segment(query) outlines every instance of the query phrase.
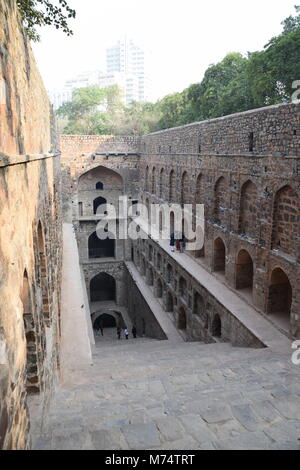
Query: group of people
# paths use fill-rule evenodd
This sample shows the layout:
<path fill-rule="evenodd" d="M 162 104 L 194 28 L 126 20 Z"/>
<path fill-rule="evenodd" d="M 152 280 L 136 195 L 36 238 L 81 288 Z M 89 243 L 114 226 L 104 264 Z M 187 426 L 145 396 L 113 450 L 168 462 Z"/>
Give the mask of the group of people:
<path fill-rule="evenodd" d="M 185 235 L 182 233 L 180 236 L 175 233 L 171 233 L 170 237 L 170 241 L 171 251 L 174 252 L 175 250 L 175 249 L 181 253 L 183 253 L 185 248 Z"/>
<path fill-rule="evenodd" d="M 121 339 L 121 335 L 122 331 L 120 327 L 117 327 L 117 336 L 119 341 Z M 133 338 L 137 338 L 137 330 L 135 326 L 133 326 L 132 331 Z M 129 338 L 129 332 L 126 326 L 124 330 L 124 335 L 127 341 Z"/>
<path fill-rule="evenodd" d="M 98 336 L 104 336 L 104 334 L 103 327 L 100 325 L 96 325 L 95 328 L 95 335 Z M 130 339 L 129 338 L 129 332 L 126 326 L 123 330 L 126 340 Z M 132 330 L 132 334 L 133 338 L 137 338 L 137 330 L 135 326 L 133 326 Z M 119 340 L 121 339 L 122 329 L 119 327 L 117 327 L 117 336 Z"/>

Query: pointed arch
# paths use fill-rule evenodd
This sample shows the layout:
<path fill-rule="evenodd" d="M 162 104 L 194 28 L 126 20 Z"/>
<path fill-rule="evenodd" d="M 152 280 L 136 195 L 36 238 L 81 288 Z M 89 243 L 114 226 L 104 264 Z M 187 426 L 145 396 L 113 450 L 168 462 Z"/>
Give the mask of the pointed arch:
<path fill-rule="evenodd" d="M 187 326 L 187 319 L 186 312 L 184 308 L 185 307 L 180 307 L 179 309 L 178 322 L 177 326 L 179 330 L 186 330 Z"/>
<path fill-rule="evenodd" d="M 109 238 L 109 232 L 107 238 L 103 240 L 98 238 L 97 232 L 95 231 L 89 236 L 88 243 L 88 250 L 89 258 L 115 258 L 115 238 Z"/>
<path fill-rule="evenodd" d="M 216 223 L 223 226 L 226 226 L 226 212 L 227 208 L 226 193 L 226 181 L 224 177 L 222 175 L 217 181 L 215 185 L 214 191 L 215 197 L 214 218 Z"/>
<path fill-rule="evenodd" d="M 278 250 L 291 256 L 296 258 L 296 253 L 297 237 L 299 228 L 300 214 L 300 207 L 299 198 L 295 191 L 290 186 L 286 185 L 275 194 L 273 216 L 272 239 L 271 245 L 273 249 Z"/>
<path fill-rule="evenodd" d="M 169 175 L 169 199 L 171 202 L 175 202 L 176 198 L 176 182 L 175 171 L 172 169 Z"/>
<path fill-rule="evenodd" d="M 239 289 L 248 288 L 253 289 L 253 282 L 254 270 L 252 257 L 250 255 L 247 250 L 243 249 L 239 251 L 237 256 L 236 267 L 236 288 Z"/>
<path fill-rule="evenodd" d="M 182 174 L 181 183 L 181 203 L 184 204 L 188 204 L 190 201 L 189 195 L 190 193 L 190 180 L 187 171 L 186 171 Z"/>
<path fill-rule="evenodd" d="M 224 243 L 222 239 L 221 238 L 217 238 L 214 242 L 214 249 L 213 266 L 213 270 L 225 273 L 226 263 L 226 248 Z"/>
<path fill-rule="evenodd" d="M 243 185 L 241 189 L 240 202 L 239 232 L 249 237 L 254 238 L 256 237 L 257 215 L 258 197 L 258 193 L 256 185 L 252 181 L 248 180 Z"/>
<path fill-rule="evenodd" d="M 164 168 L 162 168 L 160 172 L 159 181 L 159 197 L 161 198 L 163 197 L 164 187 Z"/>
<path fill-rule="evenodd" d="M 269 289 L 268 304 L 267 309 L 268 313 L 281 313 L 288 317 L 290 317 L 292 303 L 293 297 L 293 292 L 291 284 L 289 279 L 285 272 L 281 268 L 277 267 L 272 271 L 270 281 Z"/>
<path fill-rule="evenodd" d="M 101 272 L 92 278 L 90 282 L 90 298 L 91 302 L 104 301 L 116 301 L 116 282 L 114 277 L 105 272 Z"/>

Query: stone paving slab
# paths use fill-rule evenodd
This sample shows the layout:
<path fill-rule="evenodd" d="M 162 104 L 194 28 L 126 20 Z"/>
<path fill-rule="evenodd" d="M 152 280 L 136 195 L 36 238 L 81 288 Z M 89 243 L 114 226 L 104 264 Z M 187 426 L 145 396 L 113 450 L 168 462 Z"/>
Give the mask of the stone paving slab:
<path fill-rule="evenodd" d="M 58 389 L 48 414 L 43 434 L 34 436 L 34 449 L 157 449 L 161 450 L 226 449 L 291 449 L 298 448 L 300 433 L 300 404 L 299 367 L 293 366 L 288 355 L 281 353 L 268 354 L 267 350 L 252 351 L 220 344 L 204 346 L 193 343 L 180 343 L 180 347 L 169 341 L 149 341 L 144 339 L 145 349 L 142 341 L 113 347 L 98 345 L 94 351 L 94 367 L 84 369 L 78 383 Z M 128 369 L 137 357 L 139 362 L 134 374 L 119 374 L 124 368 Z M 109 373 L 113 362 L 116 372 L 113 377 Z M 156 354 L 156 348 L 162 344 L 162 354 Z M 164 352 L 169 359 L 164 361 Z"/>
<path fill-rule="evenodd" d="M 159 433 L 157 427 L 152 423 L 141 423 L 128 426 L 123 426 L 122 431 L 128 444 L 130 449 L 145 449 L 149 448 L 158 447 L 162 444 L 159 438 Z"/>

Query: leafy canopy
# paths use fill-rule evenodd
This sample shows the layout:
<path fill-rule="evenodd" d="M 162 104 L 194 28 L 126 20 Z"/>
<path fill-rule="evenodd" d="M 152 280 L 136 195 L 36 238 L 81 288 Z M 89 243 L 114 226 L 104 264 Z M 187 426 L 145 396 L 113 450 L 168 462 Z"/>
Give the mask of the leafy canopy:
<path fill-rule="evenodd" d="M 25 30 L 29 38 L 34 41 L 39 41 L 40 37 L 37 31 L 36 27 L 39 26 L 49 25 L 53 26 L 57 29 L 61 29 L 69 36 L 73 34 L 72 30 L 68 27 L 68 20 L 76 17 L 76 11 L 70 8 L 66 0 L 57 0 L 53 1 L 45 0 L 17 0 L 17 5 L 21 15 Z"/>

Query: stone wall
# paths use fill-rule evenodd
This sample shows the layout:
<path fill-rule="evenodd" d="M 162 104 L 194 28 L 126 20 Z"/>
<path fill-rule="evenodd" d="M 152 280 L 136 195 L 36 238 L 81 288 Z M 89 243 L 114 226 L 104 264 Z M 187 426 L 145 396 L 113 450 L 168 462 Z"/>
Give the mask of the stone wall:
<path fill-rule="evenodd" d="M 138 154 L 140 151 L 140 138 L 131 136 L 112 136 L 90 135 L 62 135 L 60 140 L 61 144 L 61 149 L 63 158 L 63 162 L 74 159 L 76 157 L 83 157 L 98 154 L 116 154 L 120 153 L 125 154 Z"/>
<path fill-rule="evenodd" d="M 299 104 L 277 105 L 249 111 L 232 115 L 157 132 L 141 137 L 141 152 L 149 154 L 201 154 L 205 155 L 210 154 L 246 155 L 250 153 L 254 155 L 300 156 L 299 140 L 300 136 L 300 123 Z"/>
<path fill-rule="evenodd" d="M 61 203 L 60 156 L 50 152 L 57 146 L 48 98 L 36 67 L 31 50 L 20 25 L 14 0 L 0 3 L 0 80 L 2 93 L 0 111 L 0 337 L 2 353 L 0 359 L 0 449 L 26 449 L 30 447 L 30 418 L 28 407 L 34 397 L 42 417 L 46 410 L 56 377 L 59 365 L 61 254 Z"/>
<path fill-rule="evenodd" d="M 153 314 L 151 310 L 138 288 L 126 266 L 125 268 L 126 301 L 126 306 L 133 325 L 135 325 L 139 337 L 143 336 L 163 340 L 167 339 L 165 334 Z"/>
<path fill-rule="evenodd" d="M 187 339 L 191 341 L 202 341 L 206 343 L 221 342 L 229 342 L 235 346 L 258 348 L 264 347 L 263 343 L 251 332 L 204 287 L 190 274 L 186 271 L 153 240 L 141 239 L 136 242 L 134 249 L 134 261 L 141 275 L 152 290 L 154 295 L 161 303 L 165 311 L 170 315 L 175 326 L 185 334 Z M 132 281 L 128 283 L 130 290 L 135 296 L 129 295 L 129 303 L 131 309 L 143 317 L 143 310 L 135 308 L 137 300 L 136 290 L 132 290 Z M 216 324 L 218 320 L 220 327 L 217 332 Z"/>
<path fill-rule="evenodd" d="M 195 215 L 195 204 L 205 204 L 205 242 L 203 248 L 188 253 L 210 272 L 214 272 L 238 294 L 263 314 L 269 315 L 271 321 L 279 314 L 284 316 L 288 325 L 285 332 L 296 337 L 300 336 L 300 220 L 300 103 L 278 105 L 158 132 L 140 138 L 132 138 L 133 153 L 128 149 L 128 139 L 87 136 L 62 136 L 63 159 L 69 182 L 66 188 L 72 198 L 74 223 L 83 225 L 78 238 L 90 235 L 83 227 L 90 215 L 93 200 L 97 194 L 94 189 L 84 192 L 77 186 L 81 176 L 98 167 L 111 169 L 122 175 L 124 183 L 123 191 L 133 199 L 139 199 L 148 207 L 153 203 L 160 204 L 167 203 L 190 204 L 194 229 L 199 222 Z M 216 305 L 213 309 L 221 318 L 223 338 L 236 344 L 255 345 L 257 341 L 221 307 Z M 202 329 L 197 315 L 192 314 L 192 320 L 187 321 L 188 338 L 211 341 L 218 330 L 217 320 L 211 319 L 211 328 Z M 155 269 L 147 264 L 151 262 L 146 253 L 140 272 L 146 276 L 148 284 L 156 279 Z M 175 312 L 178 317 L 174 319 L 181 328 L 186 322 L 180 305 Z M 205 297 L 209 306 L 215 306 L 207 291 Z M 79 217 L 80 201 L 86 208 Z M 153 287 L 155 291 L 162 291 L 163 285 Z M 179 284 L 172 295 L 178 296 Z M 127 256 L 132 256 L 128 245 Z M 188 308 L 193 310 L 193 300 Z M 134 250 L 139 249 L 134 241 Z M 112 193 L 111 202 L 115 204 Z M 148 240 L 150 250 L 152 241 Z M 113 186 L 107 190 L 113 192 Z M 82 238 L 79 244 L 84 245 Z"/>
<path fill-rule="evenodd" d="M 142 138 L 140 170 L 144 183 L 140 190 L 140 199 L 148 206 L 152 203 L 176 203 L 205 204 L 205 244 L 203 250 L 191 254 L 208 270 L 220 272 L 228 284 L 234 289 L 248 288 L 253 304 L 261 311 L 271 315 L 276 313 L 276 307 L 290 320 L 290 334 L 300 337 L 300 225 L 299 221 L 300 205 L 300 103 L 279 105 L 154 133 Z M 253 152 L 248 146 L 251 132 L 254 136 Z M 279 301 L 283 291 L 286 306 L 283 310 Z"/>
<path fill-rule="evenodd" d="M 7 155 L 36 154 L 50 153 L 52 149 L 51 136 L 49 125 L 51 110 L 48 98 L 31 50 L 30 45 L 20 24 L 15 1 L 10 0 L 0 2 L 0 134 L 0 152 Z"/>

